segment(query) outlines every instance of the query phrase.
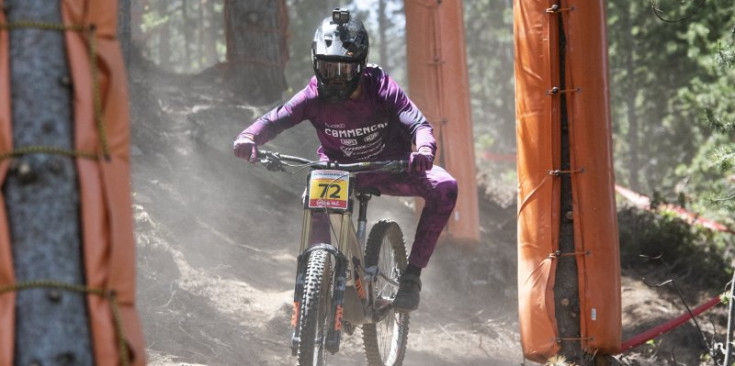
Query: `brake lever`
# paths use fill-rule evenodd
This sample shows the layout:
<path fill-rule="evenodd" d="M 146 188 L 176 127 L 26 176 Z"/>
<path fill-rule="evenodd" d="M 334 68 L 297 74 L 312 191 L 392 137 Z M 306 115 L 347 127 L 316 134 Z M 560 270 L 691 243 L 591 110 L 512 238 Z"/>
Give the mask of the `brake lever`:
<path fill-rule="evenodd" d="M 401 161 L 392 161 L 391 163 L 385 166 L 384 167 L 385 171 L 392 173 L 399 173 L 403 172 L 407 170 L 407 163 L 405 163 Z"/>
<path fill-rule="evenodd" d="M 264 166 L 270 171 L 285 171 L 285 167 L 284 169 L 283 164 L 279 159 L 276 159 L 271 156 L 265 155 L 264 157 L 260 159 L 260 163 Z"/>

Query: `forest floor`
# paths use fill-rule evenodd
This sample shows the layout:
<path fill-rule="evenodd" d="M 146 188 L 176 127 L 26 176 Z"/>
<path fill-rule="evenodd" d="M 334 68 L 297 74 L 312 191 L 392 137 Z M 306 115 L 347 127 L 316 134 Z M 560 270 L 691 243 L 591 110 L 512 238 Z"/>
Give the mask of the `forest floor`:
<path fill-rule="evenodd" d="M 301 226 L 300 198 L 305 176 L 273 173 L 235 158 L 231 152 L 232 140 L 255 117 L 273 106 L 252 106 L 223 90 L 217 79 L 202 80 L 192 76 L 173 76 L 132 69 L 131 78 L 132 141 L 131 156 L 138 263 L 138 309 L 144 325 L 149 365 L 295 365 L 295 359 L 290 354 L 290 317 L 296 259 Z M 482 241 L 474 247 L 445 240 L 440 243 L 425 273 L 421 307 L 412 314 L 405 366 L 463 365 L 468 366 L 506 366 L 523 364 L 517 316 L 516 267 L 516 205 L 500 204 L 481 193 L 480 214 Z M 623 269 L 623 317 L 624 339 L 683 313 L 684 309 L 675 293 L 664 288 L 649 288 L 640 279 L 646 271 Z M 691 323 L 621 357 L 625 365 L 698 365 L 700 356 L 707 353 L 700 334 Z M 384 216 L 398 221 L 410 246 L 417 220 L 411 199 L 374 199 L 369 219 L 370 223 Z M 308 123 L 285 132 L 269 145 L 269 149 L 297 155 L 313 156 L 317 143 Z M 344 338 L 340 352 L 330 358 L 332 365 L 365 365 L 360 330 Z M 722 306 L 699 319 L 707 335 L 723 329 L 724 310 Z M 693 289 L 685 293 L 690 305 L 702 302 L 711 294 Z"/>

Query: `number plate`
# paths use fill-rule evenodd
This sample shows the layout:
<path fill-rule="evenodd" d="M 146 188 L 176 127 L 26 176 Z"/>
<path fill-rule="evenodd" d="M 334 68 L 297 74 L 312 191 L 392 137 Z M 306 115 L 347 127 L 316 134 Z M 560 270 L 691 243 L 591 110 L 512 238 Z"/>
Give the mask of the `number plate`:
<path fill-rule="evenodd" d="M 344 171 L 334 170 L 315 170 L 311 172 L 311 177 L 309 187 L 309 197 L 308 208 L 324 208 L 342 210 L 347 210 L 349 201 L 349 173 Z"/>

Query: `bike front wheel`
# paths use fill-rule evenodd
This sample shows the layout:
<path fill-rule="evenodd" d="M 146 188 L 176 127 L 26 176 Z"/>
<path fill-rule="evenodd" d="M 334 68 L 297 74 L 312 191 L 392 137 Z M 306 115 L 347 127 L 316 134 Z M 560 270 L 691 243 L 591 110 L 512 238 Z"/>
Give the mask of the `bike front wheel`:
<path fill-rule="evenodd" d="M 398 290 L 397 284 L 399 275 L 407 267 L 407 255 L 402 232 L 398 224 L 389 220 L 382 220 L 375 224 L 370 232 L 366 247 L 365 264 L 367 268 L 378 265 L 378 276 L 375 282 L 376 301 L 392 301 Z M 406 348 L 408 333 L 409 313 L 400 313 L 390 310 L 386 317 L 376 323 L 367 323 L 362 326 L 363 340 L 368 366 L 402 366 Z"/>
<path fill-rule="evenodd" d="M 303 298 L 303 305 L 301 309 L 301 325 L 300 340 L 298 352 L 298 366 L 321 366 L 326 364 L 326 355 L 325 344 L 329 327 L 329 314 L 331 294 L 330 295 L 332 271 L 331 255 L 326 250 L 314 250 L 309 255 L 305 278 Z"/>

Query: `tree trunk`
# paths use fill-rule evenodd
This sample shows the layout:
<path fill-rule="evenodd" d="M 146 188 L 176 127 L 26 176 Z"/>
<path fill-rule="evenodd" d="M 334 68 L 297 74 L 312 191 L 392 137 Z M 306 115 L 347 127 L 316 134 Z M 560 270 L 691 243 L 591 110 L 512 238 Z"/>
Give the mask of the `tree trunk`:
<path fill-rule="evenodd" d="M 226 0 L 224 9 L 227 52 L 226 79 L 233 91 L 244 94 L 253 102 L 267 103 L 279 99 L 282 93 L 287 87 L 284 75 L 284 70 L 288 55 L 288 50 L 286 40 L 286 33 L 288 25 L 288 19 L 285 0 Z"/>
<path fill-rule="evenodd" d="M 184 42 L 184 48 L 185 64 L 184 70 L 190 70 L 192 66 L 191 50 L 193 38 L 191 34 L 195 27 L 189 25 L 193 23 L 189 16 L 188 4 L 186 1 L 182 1 L 181 7 L 182 11 L 182 17 L 184 26 L 182 32 L 183 30 Z"/>
<path fill-rule="evenodd" d="M 159 65 L 166 70 L 170 70 L 169 64 L 171 59 L 170 40 L 170 20 L 168 20 L 160 25 L 159 36 L 158 54 L 159 58 Z M 161 17 L 168 17 L 169 0 L 158 0 L 158 12 Z"/>
<path fill-rule="evenodd" d="M 45 280 L 84 285 L 80 231 L 79 186 L 74 158 L 47 154 L 31 154 L 15 158 L 3 187 L 13 252 L 14 273 L 18 283 Z M 69 84 L 70 74 L 67 62 L 63 32 L 30 28 L 9 30 L 12 100 L 13 143 L 16 149 L 36 145 L 73 149 L 73 133 L 72 88 Z M 28 289 L 18 291 L 16 306 L 16 324 L 15 365 L 55 365 L 60 364 L 93 365 L 85 295 L 54 289 Z M 29 20 L 61 24 L 60 1 L 32 0 L 5 0 L 5 10 L 9 22 Z"/>
<path fill-rule="evenodd" d="M 386 0 L 379 0 L 378 13 L 378 21 L 379 43 L 379 63 L 384 69 L 390 70 L 387 59 L 388 59 L 387 46 L 387 40 L 386 31 L 389 25 L 388 18 L 386 13 L 387 9 L 386 4 Z"/>
<path fill-rule="evenodd" d="M 197 40 L 196 55 L 197 65 L 199 68 L 204 67 L 202 63 L 205 58 L 205 52 L 204 54 L 205 44 L 206 23 L 205 12 L 205 8 L 206 0 L 203 0 L 198 3 L 197 8 L 197 13 L 198 18 L 197 23 Z"/>
<path fill-rule="evenodd" d="M 632 31 L 630 8 L 627 4 L 622 12 L 622 27 L 625 31 L 625 65 L 627 77 L 627 82 L 625 88 L 627 89 L 625 101 L 628 119 L 628 125 L 627 141 L 629 145 L 629 154 L 630 154 L 628 167 L 630 188 L 636 191 L 641 191 L 639 172 L 640 171 L 639 150 L 639 129 L 636 111 L 636 95 L 634 55 L 634 41 Z"/>
<path fill-rule="evenodd" d="M 579 303 L 578 272 L 575 253 L 574 230 L 572 215 L 572 195 L 571 174 L 561 174 L 561 182 L 559 248 L 560 254 L 557 258 L 556 282 L 554 290 L 557 325 L 561 348 L 559 353 L 568 359 L 582 366 L 583 355 L 580 344 Z M 570 171 L 570 150 L 569 131 L 566 94 L 561 92 L 561 171 Z M 562 15 L 559 14 L 559 27 L 560 89 L 565 91 L 565 47 L 566 41 L 563 26 Z"/>
<path fill-rule="evenodd" d="M 581 340 L 579 286 L 577 260 L 574 233 L 573 210 L 573 189 L 571 181 L 571 174 L 561 174 L 559 249 L 557 260 L 556 279 L 554 290 L 557 326 L 561 347 L 559 353 L 565 357 L 568 362 L 572 362 L 580 366 L 618 366 L 621 364 L 614 358 L 607 355 L 598 355 L 586 353 L 581 347 Z M 560 111 L 561 117 L 561 170 L 569 172 L 571 168 L 571 162 L 570 152 L 572 148 L 569 136 L 569 125 L 566 93 L 561 93 Z M 559 14 L 559 23 L 560 90 L 566 90 L 566 72 L 565 68 L 566 56 L 566 39 L 563 27 L 563 15 Z"/>
<path fill-rule="evenodd" d="M 124 61 L 126 65 L 129 65 L 129 57 L 131 37 L 131 5 L 130 0 L 118 0 L 118 39 L 120 43 Z"/>
<path fill-rule="evenodd" d="M 219 56 L 217 52 L 216 45 L 218 37 L 217 32 L 218 28 L 214 26 L 213 20 L 215 15 L 214 0 L 204 0 L 203 8 L 204 12 L 203 16 L 206 21 L 207 25 L 202 27 L 203 31 L 203 45 L 202 49 L 205 54 L 205 65 L 210 66 L 219 62 Z"/>

